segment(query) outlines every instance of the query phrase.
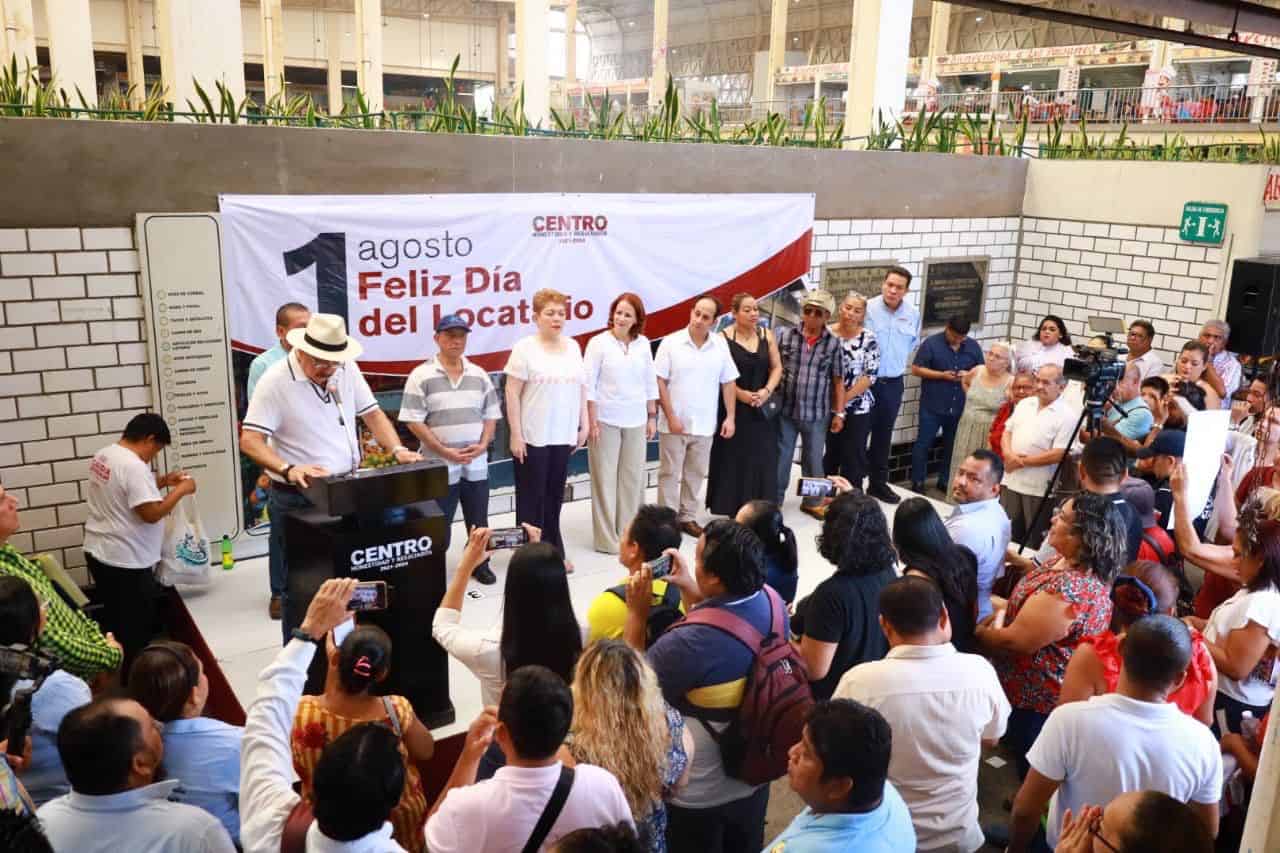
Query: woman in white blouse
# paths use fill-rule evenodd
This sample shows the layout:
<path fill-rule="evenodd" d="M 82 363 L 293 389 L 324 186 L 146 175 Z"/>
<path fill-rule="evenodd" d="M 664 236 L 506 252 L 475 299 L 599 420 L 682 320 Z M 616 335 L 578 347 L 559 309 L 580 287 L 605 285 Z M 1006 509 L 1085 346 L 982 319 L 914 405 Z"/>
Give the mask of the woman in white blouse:
<path fill-rule="evenodd" d="M 577 342 L 561 334 L 567 318 L 568 296 L 552 289 L 541 289 L 532 296 L 537 333 L 521 339 L 513 346 L 506 368 L 505 396 L 510 434 L 510 447 L 514 463 L 517 523 L 534 525 L 542 530 L 542 540 L 565 552 L 559 524 L 570 454 L 586 442 L 588 431 L 587 399 L 583 359 Z"/>
<path fill-rule="evenodd" d="M 1074 357 L 1074 352 L 1071 347 L 1071 339 L 1064 321 L 1056 315 L 1046 315 L 1040 323 L 1036 335 L 1030 340 L 1020 343 L 1016 348 L 1016 373 L 1028 372 L 1033 374 L 1042 366 L 1049 364 L 1062 366 L 1067 358 Z"/>
<path fill-rule="evenodd" d="M 642 503 L 645 481 L 646 442 L 656 435 L 657 382 L 649 339 L 641 334 L 646 314 L 638 295 L 625 291 L 614 300 L 609 310 L 610 327 L 587 342 L 585 353 L 589 440 L 588 453 L 592 490 L 593 539 L 596 551 L 617 555 L 621 537 Z"/>
<path fill-rule="evenodd" d="M 502 617 L 488 628 L 461 624 L 467 583 L 473 569 L 492 555 L 488 548 L 490 533 L 488 528 L 473 528 L 432 622 L 432 636 L 446 652 L 467 667 L 480 683 L 481 703 L 485 706 L 498 706 L 508 675 L 523 666 L 541 664 L 571 682 L 586 631 L 577 621 L 570 598 L 563 556 L 558 550 L 540 540 L 540 530 L 525 523 L 530 542 L 513 553 L 506 574 Z M 486 753 L 477 779 L 488 778 L 505 760 L 495 742 Z"/>
<path fill-rule="evenodd" d="M 1212 611 L 1207 620 L 1188 615 L 1183 621 L 1191 628 L 1201 631 L 1219 674 L 1218 691 L 1215 703 L 1215 734 L 1239 733 L 1241 717 L 1246 710 L 1259 720 L 1269 711 L 1277 685 L 1277 651 L 1280 646 L 1280 520 L 1280 492 L 1267 487 L 1258 487 L 1241 510 L 1231 547 L 1201 543 L 1195 535 L 1188 510 L 1186 467 L 1179 462 L 1169 482 L 1174 494 L 1175 529 L 1180 547 L 1187 546 L 1184 555 L 1198 564 L 1208 564 L 1216 572 L 1233 574 L 1242 587 Z M 1218 730 L 1224 722 L 1226 731 Z"/>

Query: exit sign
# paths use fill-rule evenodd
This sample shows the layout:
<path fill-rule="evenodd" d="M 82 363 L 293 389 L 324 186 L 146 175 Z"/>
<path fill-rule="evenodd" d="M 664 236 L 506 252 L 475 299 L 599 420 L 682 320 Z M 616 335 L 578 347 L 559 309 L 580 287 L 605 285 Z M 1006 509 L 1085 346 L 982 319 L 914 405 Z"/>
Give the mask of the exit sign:
<path fill-rule="evenodd" d="M 1225 235 L 1225 225 L 1228 207 L 1222 204 L 1198 202 L 1187 202 L 1184 207 L 1182 215 L 1179 236 L 1181 240 L 1192 243 L 1221 244 Z"/>

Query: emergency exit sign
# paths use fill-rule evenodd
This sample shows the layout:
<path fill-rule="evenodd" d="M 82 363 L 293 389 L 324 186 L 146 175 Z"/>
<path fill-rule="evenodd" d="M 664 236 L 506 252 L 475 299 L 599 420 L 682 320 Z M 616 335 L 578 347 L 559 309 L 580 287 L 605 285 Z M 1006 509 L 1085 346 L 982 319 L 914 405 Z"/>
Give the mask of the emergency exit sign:
<path fill-rule="evenodd" d="M 1187 202 L 1184 207 L 1182 215 L 1179 236 L 1181 240 L 1192 243 L 1213 244 L 1221 244 L 1226 232 L 1225 225 L 1228 207 L 1222 204 L 1199 202 Z"/>

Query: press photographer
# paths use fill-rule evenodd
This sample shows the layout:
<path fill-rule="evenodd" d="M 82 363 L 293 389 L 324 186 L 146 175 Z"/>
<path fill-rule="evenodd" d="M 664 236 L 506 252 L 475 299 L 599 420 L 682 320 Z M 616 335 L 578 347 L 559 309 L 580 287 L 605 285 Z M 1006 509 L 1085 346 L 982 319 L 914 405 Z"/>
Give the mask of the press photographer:
<path fill-rule="evenodd" d="M 0 577 L 0 701 L 4 702 L 3 727 L 0 737 L 8 740 L 10 750 L 16 755 L 22 752 L 27 736 L 31 737 L 31 758 L 19 775 L 36 807 L 69 791 L 69 785 L 58 754 L 56 741 L 59 725 L 68 713 L 92 700 L 91 690 L 83 680 L 58 668 L 57 659 L 36 649 L 37 640 L 44 625 L 45 613 L 30 585 L 19 577 Z"/>

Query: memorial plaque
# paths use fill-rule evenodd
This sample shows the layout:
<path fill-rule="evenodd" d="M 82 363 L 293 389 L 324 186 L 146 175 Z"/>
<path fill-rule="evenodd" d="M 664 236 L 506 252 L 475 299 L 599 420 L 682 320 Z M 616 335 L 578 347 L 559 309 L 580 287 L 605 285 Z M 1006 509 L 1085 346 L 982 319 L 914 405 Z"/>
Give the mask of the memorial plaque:
<path fill-rule="evenodd" d="M 922 329 L 943 327 L 951 316 L 965 315 L 975 326 L 981 325 L 982 319 L 986 280 L 989 266 L 989 257 L 926 261 L 922 299 Z"/>
<path fill-rule="evenodd" d="M 868 299 L 881 295 L 882 285 L 890 268 L 897 265 L 897 261 L 886 260 L 869 262 L 838 262 L 824 263 L 821 268 L 821 288 L 832 294 L 838 306 L 847 294 L 851 292 L 857 293 Z"/>

